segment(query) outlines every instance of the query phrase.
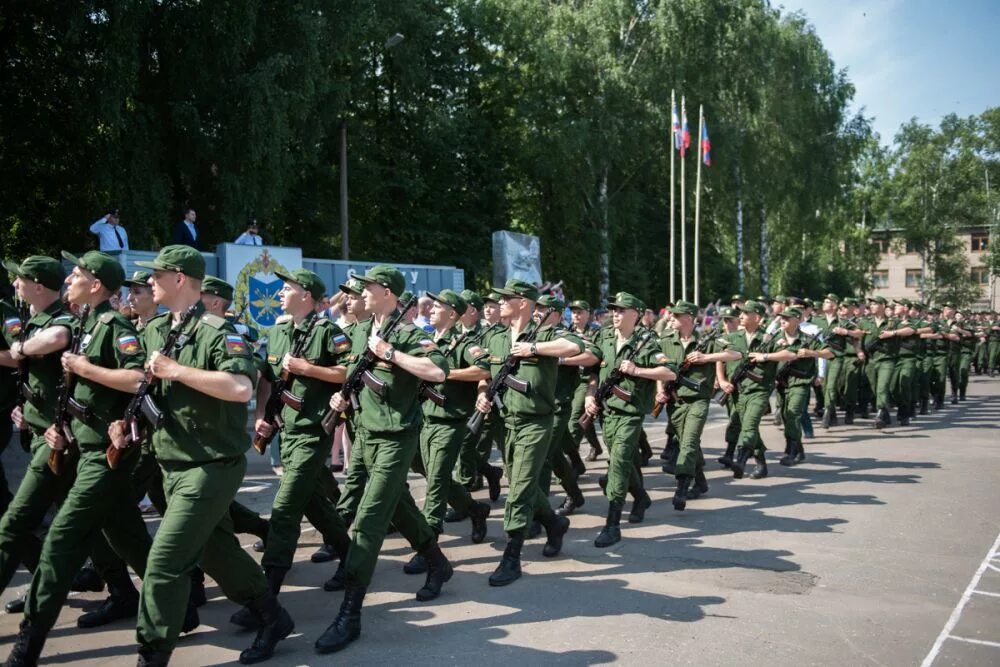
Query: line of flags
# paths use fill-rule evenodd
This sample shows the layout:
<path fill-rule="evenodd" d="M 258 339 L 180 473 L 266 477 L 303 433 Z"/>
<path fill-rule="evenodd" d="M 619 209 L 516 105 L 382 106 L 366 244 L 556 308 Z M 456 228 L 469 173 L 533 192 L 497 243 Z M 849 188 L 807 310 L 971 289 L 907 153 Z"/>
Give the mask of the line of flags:
<path fill-rule="evenodd" d="M 686 109 L 682 109 L 679 116 L 676 104 L 675 102 L 672 107 L 672 133 L 674 144 L 674 148 L 679 152 L 681 157 L 685 157 L 687 151 L 690 147 L 691 143 L 691 136 L 686 113 Z M 710 150 L 711 146 L 708 133 L 707 122 L 702 125 L 702 131 L 700 139 L 703 156 L 703 162 L 706 167 L 711 165 L 711 154 Z"/>

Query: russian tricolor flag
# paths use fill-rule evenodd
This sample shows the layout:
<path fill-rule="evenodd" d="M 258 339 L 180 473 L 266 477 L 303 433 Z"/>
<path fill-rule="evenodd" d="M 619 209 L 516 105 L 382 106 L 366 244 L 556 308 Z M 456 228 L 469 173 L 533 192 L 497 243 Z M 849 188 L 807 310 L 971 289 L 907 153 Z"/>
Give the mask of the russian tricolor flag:
<path fill-rule="evenodd" d="M 681 157 L 685 157 L 687 149 L 690 147 L 691 138 L 686 113 L 686 109 L 682 109 L 682 117 L 681 121 L 682 125 L 681 134 L 681 140 L 680 151 Z"/>
<path fill-rule="evenodd" d="M 703 159 L 704 165 L 707 167 L 711 165 L 711 146 L 707 127 L 707 123 L 703 120 L 702 125 L 701 148 L 702 146 Z"/>
<path fill-rule="evenodd" d="M 675 102 L 672 107 L 672 132 L 674 147 L 677 151 L 682 151 L 682 145 L 681 126 L 676 104 Z"/>

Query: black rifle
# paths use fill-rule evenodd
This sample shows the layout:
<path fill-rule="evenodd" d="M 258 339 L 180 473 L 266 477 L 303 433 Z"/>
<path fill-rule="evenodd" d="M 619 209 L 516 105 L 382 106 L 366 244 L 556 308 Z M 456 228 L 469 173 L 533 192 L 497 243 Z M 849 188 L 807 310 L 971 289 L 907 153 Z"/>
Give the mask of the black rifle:
<path fill-rule="evenodd" d="M 720 390 L 716 397 L 717 404 L 725 406 L 734 397 L 738 395 L 740 385 L 744 379 L 749 379 L 759 384 L 764 382 L 764 376 L 754 371 L 756 364 L 750 360 L 749 354 L 758 350 L 761 346 L 766 344 L 773 338 L 773 334 L 766 334 L 763 338 L 755 341 L 748 350 L 748 355 L 735 370 L 729 381 L 733 386 L 734 390 L 731 394 Z"/>
<path fill-rule="evenodd" d="M 164 415 L 155 403 L 151 395 L 156 379 L 147 368 L 140 384 L 125 410 L 124 419 L 130 437 L 129 444 L 141 442 L 142 434 L 140 417 L 153 432 L 163 426 Z M 169 358 L 174 352 L 182 332 L 196 313 L 198 304 L 194 304 L 184 312 L 179 323 L 168 332 L 159 353 Z M 110 469 L 116 469 L 126 449 L 110 444 L 106 451 L 106 458 Z"/>
<path fill-rule="evenodd" d="M 372 369 L 378 360 L 370 349 L 366 348 L 365 352 L 351 373 L 346 379 L 340 392 L 342 396 L 350 401 L 352 409 L 356 411 L 360 408 L 359 396 L 362 386 L 366 386 L 380 396 L 384 396 L 386 391 L 386 383 L 378 378 L 372 373 Z M 386 340 L 402 322 L 405 312 L 414 306 L 417 299 L 415 295 L 397 308 L 383 323 L 378 335 L 382 340 Z M 343 420 L 342 414 L 331 409 L 323 417 L 321 424 L 326 434 L 331 435 Z"/>
<path fill-rule="evenodd" d="M 287 405 L 296 411 L 300 411 L 302 407 L 302 399 L 294 395 L 289 389 L 294 376 L 283 367 L 278 377 L 272 385 L 271 392 L 265 407 L 263 420 L 274 429 L 268 438 L 256 434 L 251 444 L 259 454 L 264 455 L 267 446 L 272 440 L 277 429 L 283 426 L 280 414 L 283 405 Z M 315 325 L 320 317 L 314 317 L 306 331 L 301 334 L 290 351 L 290 356 L 296 358 L 301 357 Z"/>
<path fill-rule="evenodd" d="M 22 356 L 17 362 L 17 404 L 21 411 L 23 421 L 24 408 L 25 404 L 33 399 L 33 394 L 29 386 L 29 360 L 22 352 Z M 20 328 L 18 336 L 18 341 L 22 347 L 27 340 L 27 331 L 30 318 L 30 305 L 25 301 L 19 298 L 18 302 L 17 315 L 20 322 Z M 22 448 L 25 452 L 29 452 L 32 436 L 25 420 L 24 425 L 19 431 L 19 441 Z"/>
<path fill-rule="evenodd" d="M 529 383 L 515 377 L 522 358 L 509 355 L 503 365 L 487 386 L 485 393 L 486 398 L 499 409 L 503 409 L 503 397 L 507 390 L 512 389 L 526 395 L 530 390 Z M 539 323 L 544 321 L 554 309 L 549 308 L 543 311 L 539 319 L 531 321 L 515 342 L 530 343 L 534 342 L 540 327 Z M 486 414 L 476 410 L 466 424 L 473 436 L 478 436 L 484 422 Z"/>
<path fill-rule="evenodd" d="M 626 403 L 631 403 L 633 398 L 632 394 L 620 386 L 621 382 L 628 376 L 615 366 L 610 372 L 603 382 L 596 389 L 594 397 L 602 411 L 607 409 L 607 403 L 613 395 Z M 653 337 L 653 331 L 646 331 L 640 337 L 623 361 L 633 361 L 639 353 Z M 585 410 L 578 422 L 584 429 L 589 428 L 595 417 Z"/>
<path fill-rule="evenodd" d="M 825 342 L 834 350 L 838 352 L 842 352 L 846 351 L 847 345 L 847 336 L 841 336 L 831 332 L 829 337 Z M 855 324 L 855 318 L 850 318 L 842 322 L 838 323 L 838 327 L 847 329 Z"/>
<path fill-rule="evenodd" d="M 788 361 L 779 364 L 775 377 L 775 386 L 779 393 L 784 394 L 788 381 L 792 377 L 802 379 L 812 377 L 814 373 L 811 371 L 801 370 L 792 366 L 796 361 Z M 803 338 L 811 342 L 816 340 L 817 336 L 811 336 L 799 330 L 799 335 Z"/>
<path fill-rule="evenodd" d="M 420 386 L 419 393 L 422 400 L 429 400 L 436 405 L 440 407 L 445 407 L 447 400 L 445 395 L 436 389 L 432 383 L 426 382 L 422 382 Z M 453 338 L 447 349 L 444 353 L 446 357 L 460 344 L 468 337 L 469 332 L 466 331 Z"/>
<path fill-rule="evenodd" d="M 58 433 L 64 437 L 67 443 L 65 448 L 60 450 L 53 449 L 49 452 L 48 461 L 48 467 L 54 475 L 61 476 L 65 467 L 66 457 L 77 449 L 77 444 L 69 425 L 71 417 L 70 412 L 70 403 L 76 379 L 75 374 L 69 371 L 64 371 L 58 388 L 57 407 L 55 415 L 54 425 Z M 83 327 L 90 310 L 90 305 L 84 305 L 79 318 L 79 325 L 74 331 L 69 349 L 69 354 L 78 355 L 82 344 L 83 335 Z"/>
<path fill-rule="evenodd" d="M 684 360 L 676 371 L 676 379 L 666 384 L 665 392 L 668 396 L 668 403 L 673 404 L 677 399 L 677 392 L 679 387 L 684 387 L 690 390 L 701 392 L 702 383 L 694 380 L 687 375 L 693 365 Z M 716 340 L 725 332 L 720 328 L 712 329 L 699 339 L 692 352 L 706 352 L 710 344 Z M 655 403 L 651 415 L 654 419 L 658 417 L 664 408 L 665 403 Z"/>

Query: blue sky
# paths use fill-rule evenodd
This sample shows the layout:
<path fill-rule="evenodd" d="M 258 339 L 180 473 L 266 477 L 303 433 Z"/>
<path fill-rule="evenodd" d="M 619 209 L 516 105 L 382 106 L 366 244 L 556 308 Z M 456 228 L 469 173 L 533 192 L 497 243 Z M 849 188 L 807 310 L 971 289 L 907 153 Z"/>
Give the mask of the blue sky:
<path fill-rule="evenodd" d="M 1000 106 L 1000 0 L 772 0 L 787 11 L 803 10 L 839 68 L 847 68 L 849 77 L 856 86 L 855 110 L 864 107 L 865 116 L 875 116 L 874 126 L 884 144 L 890 143 L 899 126 L 915 116 L 922 122 L 936 126 L 943 115 L 953 112 L 963 117 L 978 114 L 992 106 Z"/>

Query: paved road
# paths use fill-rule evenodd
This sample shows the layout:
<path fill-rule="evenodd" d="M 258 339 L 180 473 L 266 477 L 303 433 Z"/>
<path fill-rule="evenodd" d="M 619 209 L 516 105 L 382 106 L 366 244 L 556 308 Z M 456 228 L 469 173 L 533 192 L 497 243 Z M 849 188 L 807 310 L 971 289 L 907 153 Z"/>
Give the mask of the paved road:
<path fill-rule="evenodd" d="M 975 378 L 967 402 L 919 420 L 915 426 L 876 433 L 865 425 L 838 428 L 806 443 L 808 462 L 791 470 L 773 464 L 769 479 L 734 481 L 713 463 L 722 445 L 722 415 L 714 410 L 705 435 L 711 493 L 681 514 L 670 507 L 673 483 L 654 466 L 646 469 L 654 503 L 644 524 L 624 527 L 625 540 L 608 550 L 597 550 L 592 543 L 607 508 L 595 481 L 605 466 L 599 461 L 583 480 L 589 503 L 574 521 L 561 558 L 543 560 L 540 539 L 524 549 L 524 577 L 509 588 L 490 589 L 486 582 L 502 551 L 502 506 L 496 504 L 487 543 L 470 545 L 465 524 L 450 524 L 442 542 L 457 571 L 439 599 L 423 605 L 412 597 L 423 581 L 400 572 L 410 553 L 401 538 L 388 539 L 363 612 L 363 638 L 335 658 L 315 656 L 311 645 L 338 610 L 342 595 L 322 592 L 321 585 L 334 568 L 307 562 L 317 543 L 315 532 L 305 532 L 282 598 L 296 620 L 297 630 L 268 665 L 377 664 L 400 659 L 409 664 L 582 664 L 621 663 L 724 665 L 1000 665 L 1000 561 L 997 512 L 1000 501 L 1000 381 Z M 103 631 L 79 632 L 74 623 L 81 609 L 102 596 L 74 595 L 48 641 L 43 662 L 49 664 L 134 665 L 134 630 L 125 622 Z M 226 621 L 235 608 L 212 585 L 199 630 L 181 640 L 174 665 L 229 664 L 252 639 Z M 277 481 L 256 454 L 239 500 L 266 513 Z M 7 653 L 20 617 L 1 615 L 0 654 Z M 23 592 L 29 579 L 20 571 L 1 601 Z M 781 433 L 768 425 L 764 437 L 773 450 L 783 449 Z M 663 443 L 662 424 L 646 424 L 655 448 Z M 14 446 L 3 457 L 9 470 L 23 465 Z M 422 480 L 410 479 L 415 497 L 423 497 Z"/>

